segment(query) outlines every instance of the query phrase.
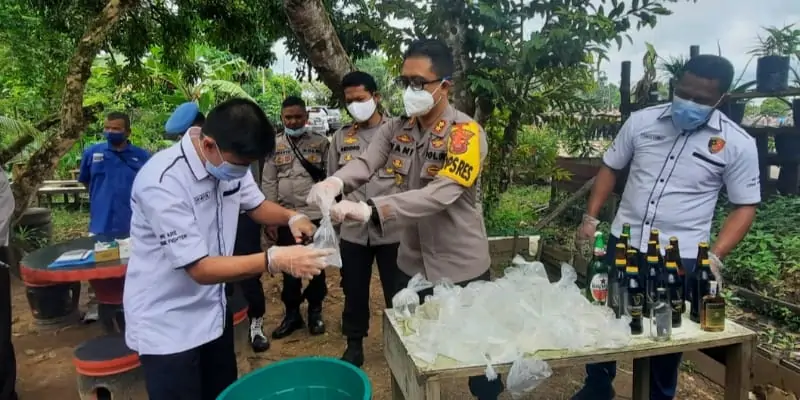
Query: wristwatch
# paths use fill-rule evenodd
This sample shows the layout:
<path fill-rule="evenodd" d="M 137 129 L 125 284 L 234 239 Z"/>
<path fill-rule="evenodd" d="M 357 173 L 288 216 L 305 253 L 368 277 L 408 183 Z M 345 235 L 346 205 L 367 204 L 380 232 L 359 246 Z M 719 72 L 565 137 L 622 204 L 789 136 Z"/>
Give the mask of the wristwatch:
<path fill-rule="evenodd" d="M 375 224 L 379 226 L 380 226 L 380 216 L 377 207 L 371 199 L 369 199 L 366 203 L 370 208 L 371 212 L 370 217 L 370 221 Z"/>

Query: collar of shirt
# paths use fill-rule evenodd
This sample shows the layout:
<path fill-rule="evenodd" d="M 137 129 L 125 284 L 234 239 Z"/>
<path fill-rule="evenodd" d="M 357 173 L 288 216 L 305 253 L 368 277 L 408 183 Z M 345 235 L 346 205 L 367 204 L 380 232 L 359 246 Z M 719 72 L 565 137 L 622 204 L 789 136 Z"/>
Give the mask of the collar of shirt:
<path fill-rule="evenodd" d="M 192 173 L 196 180 L 202 180 L 208 177 L 209 175 L 205 167 L 203 162 L 202 162 L 192 141 L 193 140 L 191 135 L 185 134 L 181 140 L 180 144 L 182 153 L 185 158 Z"/>

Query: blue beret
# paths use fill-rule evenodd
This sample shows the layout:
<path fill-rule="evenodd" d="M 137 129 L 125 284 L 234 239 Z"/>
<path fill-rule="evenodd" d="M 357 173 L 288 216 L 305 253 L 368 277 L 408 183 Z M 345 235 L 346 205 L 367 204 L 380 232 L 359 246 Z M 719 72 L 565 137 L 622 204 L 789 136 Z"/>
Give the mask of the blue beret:
<path fill-rule="evenodd" d="M 184 134 L 191 126 L 200 111 L 197 104 L 193 102 L 186 102 L 177 107 L 168 120 L 165 125 L 165 130 L 167 134 L 180 135 Z"/>

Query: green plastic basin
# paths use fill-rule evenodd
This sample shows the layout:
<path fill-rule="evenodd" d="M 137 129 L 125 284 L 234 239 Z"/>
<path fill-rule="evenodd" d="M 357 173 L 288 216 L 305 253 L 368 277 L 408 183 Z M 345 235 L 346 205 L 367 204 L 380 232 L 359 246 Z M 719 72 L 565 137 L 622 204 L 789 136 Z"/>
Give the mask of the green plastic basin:
<path fill-rule="evenodd" d="M 238 380 L 221 393 L 217 400 L 370 400 L 372 396 L 369 379 L 361 369 L 335 358 L 321 357 L 304 357 L 281 361 L 251 372 Z"/>

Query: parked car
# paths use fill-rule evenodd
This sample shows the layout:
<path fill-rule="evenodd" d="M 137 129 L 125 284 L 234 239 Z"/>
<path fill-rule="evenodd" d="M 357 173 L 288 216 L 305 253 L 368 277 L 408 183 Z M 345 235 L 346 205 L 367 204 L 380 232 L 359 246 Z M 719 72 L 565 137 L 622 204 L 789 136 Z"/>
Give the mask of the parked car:
<path fill-rule="evenodd" d="M 341 118 L 341 114 L 339 110 L 325 106 L 311 106 L 307 108 L 309 114 L 314 113 L 321 113 L 325 114 L 325 117 L 328 124 L 328 129 L 327 134 L 329 135 L 333 133 L 337 130 L 342 126 Z"/>
<path fill-rule="evenodd" d="M 320 111 L 313 111 L 309 110 L 309 115 L 307 125 L 311 131 L 323 135 L 327 135 L 330 129 L 328 121 L 327 114 L 324 110 Z"/>

